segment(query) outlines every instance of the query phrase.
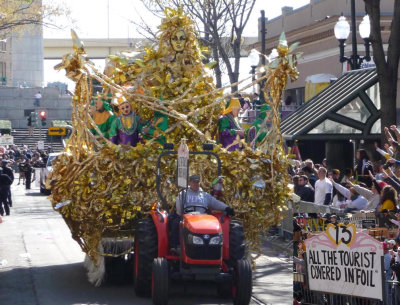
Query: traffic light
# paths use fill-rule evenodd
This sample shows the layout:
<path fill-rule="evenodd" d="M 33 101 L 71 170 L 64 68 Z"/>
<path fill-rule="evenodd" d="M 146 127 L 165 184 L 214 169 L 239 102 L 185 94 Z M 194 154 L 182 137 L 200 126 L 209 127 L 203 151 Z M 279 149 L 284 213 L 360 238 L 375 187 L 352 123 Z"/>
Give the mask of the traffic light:
<path fill-rule="evenodd" d="M 37 126 L 38 120 L 38 113 L 36 112 L 31 112 L 30 115 L 31 121 L 31 125 L 33 126 Z"/>
<path fill-rule="evenodd" d="M 46 119 L 47 115 L 46 111 L 40 111 L 40 114 L 39 114 L 41 118 L 41 124 L 42 126 L 46 126 Z"/>

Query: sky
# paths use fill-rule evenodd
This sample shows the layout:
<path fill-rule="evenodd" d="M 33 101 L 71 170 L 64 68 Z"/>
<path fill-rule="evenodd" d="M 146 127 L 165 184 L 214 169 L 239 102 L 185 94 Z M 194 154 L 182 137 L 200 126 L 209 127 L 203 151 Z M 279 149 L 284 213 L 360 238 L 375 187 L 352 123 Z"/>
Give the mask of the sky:
<path fill-rule="evenodd" d="M 140 37 L 136 32 L 135 25 L 131 24 L 131 20 L 140 20 L 140 16 L 144 17 L 153 16 L 152 14 L 147 12 L 141 0 L 71 0 L 67 1 L 59 0 L 44 0 L 44 3 L 49 2 L 62 3 L 71 9 L 71 17 L 75 21 L 73 27 L 81 38 L 125 38 Z M 257 0 L 254 9 L 245 30 L 245 36 L 257 36 L 257 20 L 260 16 L 260 10 L 264 9 L 267 18 L 271 19 L 281 14 L 281 7 L 286 6 L 290 6 L 297 8 L 309 3 L 309 0 Z M 70 38 L 70 33 L 69 28 L 62 30 L 52 30 L 44 28 L 44 38 Z M 65 18 L 57 18 L 61 23 L 66 24 Z M 158 26 L 158 21 L 156 20 L 154 26 Z"/>
<path fill-rule="evenodd" d="M 77 33 L 80 38 L 128 38 L 141 37 L 137 32 L 135 26 L 130 20 L 140 21 L 140 17 L 154 20 L 152 25 L 155 27 L 159 25 L 159 21 L 155 19 L 151 13 L 147 13 L 140 0 L 47 0 L 43 0 L 43 2 L 61 3 L 66 6 L 71 10 L 71 17 L 73 21 L 72 27 Z M 286 6 L 291 6 L 295 9 L 309 3 L 309 0 L 257 0 L 251 16 L 244 32 L 244 36 L 257 36 L 258 26 L 258 19 L 261 15 L 260 10 L 265 10 L 266 18 L 271 19 L 281 15 L 281 7 Z M 53 66 L 59 62 L 59 60 L 46 60 L 44 65 L 44 83 L 55 81 L 67 82 L 70 89 L 72 84 L 66 79 L 64 71 L 57 72 L 53 70 Z M 57 30 L 44 28 L 44 38 L 70 38 L 70 26 L 62 30 Z M 65 18 L 56 19 L 63 25 L 68 24 Z M 95 64 L 102 68 L 104 65 L 103 61 L 96 60 Z M 241 66 L 246 66 L 245 59 Z"/>

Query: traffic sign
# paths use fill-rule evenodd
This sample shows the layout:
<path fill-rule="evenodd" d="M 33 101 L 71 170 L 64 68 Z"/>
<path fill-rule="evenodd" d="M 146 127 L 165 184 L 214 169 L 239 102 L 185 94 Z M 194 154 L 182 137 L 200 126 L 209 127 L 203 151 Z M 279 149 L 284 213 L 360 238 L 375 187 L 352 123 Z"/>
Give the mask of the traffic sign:
<path fill-rule="evenodd" d="M 63 136 L 67 135 L 66 134 L 66 128 L 64 127 L 48 127 L 48 135 Z"/>

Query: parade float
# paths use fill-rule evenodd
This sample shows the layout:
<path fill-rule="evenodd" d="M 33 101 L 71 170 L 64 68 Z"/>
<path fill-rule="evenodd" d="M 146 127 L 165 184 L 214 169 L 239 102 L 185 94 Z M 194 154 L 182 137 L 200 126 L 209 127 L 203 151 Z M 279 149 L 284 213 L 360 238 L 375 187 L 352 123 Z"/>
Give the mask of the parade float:
<path fill-rule="evenodd" d="M 297 54 L 293 54 L 294 46 L 289 48 L 283 34 L 277 47 L 278 56 L 265 66 L 256 81 L 245 79 L 234 85 L 242 89 L 251 88 L 255 83 L 260 82 L 270 110 L 259 119 L 253 136 L 240 137 L 236 136 L 230 146 L 223 148 L 218 138 L 219 118 L 232 102 L 235 93 L 224 93 L 227 88 L 215 88 L 211 71 L 213 63 L 203 64 L 208 49 L 200 45 L 194 22 L 180 10 L 167 9 L 160 25 L 157 43 L 145 49 L 138 56 L 123 52 L 109 57 L 108 63 L 104 71 L 100 71 L 88 58 L 83 45 L 76 34 L 72 31 L 73 53 L 64 55 L 56 70 L 65 69 L 67 77 L 77 83 L 72 101 L 73 111 L 72 118 L 73 130 L 64 151 L 53 164 L 54 169 L 46 182 L 51 189 L 50 199 L 54 209 L 60 213 L 71 231 L 72 236 L 87 255 L 89 278 L 95 285 L 100 285 L 104 277 L 105 261 L 133 255 L 136 225 L 141 219 L 146 218 L 158 199 L 156 188 L 156 163 L 165 143 L 171 143 L 177 148 L 184 142 L 190 152 L 202 150 L 203 143 L 214 143 L 212 152 L 220 157 L 223 180 L 223 201 L 236 211 L 235 219 L 242 220 L 248 253 L 260 253 L 260 237 L 270 226 L 279 224 L 283 213 L 287 211 L 290 198 L 288 167 L 288 160 L 282 145 L 279 108 L 282 94 L 288 80 L 295 80 L 298 75 L 296 68 Z M 177 170 L 176 157 L 161 162 L 160 167 L 163 174 L 160 184 L 161 193 L 173 211 L 179 190 L 176 184 Z M 215 163 L 209 156 L 190 155 L 189 172 L 200 175 L 202 189 L 210 193 L 216 178 Z M 113 118 L 116 122 L 113 126 L 119 127 L 127 137 L 132 134 L 131 125 L 138 130 L 138 138 L 132 142 L 115 140 L 115 133 L 107 124 Z M 135 117 L 122 118 L 123 104 L 135 112 Z M 93 89 L 93 80 L 99 82 L 103 89 L 99 95 Z M 267 121 L 273 123 L 267 130 Z"/>

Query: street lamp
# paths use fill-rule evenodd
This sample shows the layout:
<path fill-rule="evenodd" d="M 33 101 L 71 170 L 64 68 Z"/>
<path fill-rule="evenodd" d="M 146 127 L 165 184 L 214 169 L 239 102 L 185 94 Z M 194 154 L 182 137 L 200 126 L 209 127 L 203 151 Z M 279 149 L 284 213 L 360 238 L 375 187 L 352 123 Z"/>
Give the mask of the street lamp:
<path fill-rule="evenodd" d="M 360 69 L 361 63 L 364 61 L 371 61 L 369 45 L 370 47 L 370 23 L 368 15 L 364 16 L 363 21 L 360 23 L 359 28 L 360 36 L 364 39 L 365 52 L 366 56 L 359 56 L 357 53 L 356 21 L 355 16 L 355 0 L 351 0 L 351 21 L 352 43 L 352 55 L 349 57 L 344 56 L 344 51 L 345 43 L 350 33 L 350 26 L 346 19 L 342 14 L 334 28 L 334 33 L 339 42 L 340 54 L 340 62 L 342 63 L 346 61 L 350 64 L 351 70 Z"/>
<path fill-rule="evenodd" d="M 251 71 L 249 72 L 252 74 L 253 90 L 253 94 L 255 91 L 255 85 L 254 87 L 255 75 L 256 67 L 258 66 L 260 57 L 258 51 L 254 49 L 252 49 L 249 54 L 248 57 L 249 62 L 251 67 Z"/>

